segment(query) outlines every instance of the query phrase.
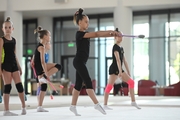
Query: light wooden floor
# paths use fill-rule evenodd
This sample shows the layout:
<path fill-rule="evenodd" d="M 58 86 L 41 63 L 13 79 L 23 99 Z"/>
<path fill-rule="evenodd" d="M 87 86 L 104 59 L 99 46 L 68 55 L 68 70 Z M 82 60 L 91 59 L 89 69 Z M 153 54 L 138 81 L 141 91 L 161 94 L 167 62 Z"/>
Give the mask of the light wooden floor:
<path fill-rule="evenodd" d="M 74 116 L 69 110 L 69 108 L 71 100 L 71 96 L 54 96 L 54 100 L 51 100 L 49 96 L 45 96 L 44 107 L 50 112 L 46 113 L 37 113 L 36 110 L 37 105 L 37 101 L 35 96 L 26 96 L 28 97 L 27 104 L 27 115 L 23 116 L 7 117 L 2 116 L 3 110 L 3 103 L 0 103 L 0 120 L 38 120 L 42 119 L 45 120 L 77 120 L 113 120 L 111 119 L 118 120 L 172 120 L 180 120 L 180 97 L 165 97 L 161 96 L 151 97 L 136 97 L 137 102 L 142 109 L 140 110 L 137 109 L 132 106 L 130 106 L 130 97 L 126 96 L 110 96 L 109 101 L 109 106 L 113 108 L 113 110 L 106 111 L 108 115 L 104 115 L 99 112 L 93 108 L 93 104 L 89 97 L 87 96 L 80 96 L 78 102 L 77 108 L 78 112 L 83 116 Z M 20 109 L 21 107 L 19 99 L 17 96 L 11 96 L 10 103 L 10 107 L 12 112 L 19 113 L 20 115 Z M 97 96 L 98 99 L 101 104 L 103 104 L 103 96 Z"/>

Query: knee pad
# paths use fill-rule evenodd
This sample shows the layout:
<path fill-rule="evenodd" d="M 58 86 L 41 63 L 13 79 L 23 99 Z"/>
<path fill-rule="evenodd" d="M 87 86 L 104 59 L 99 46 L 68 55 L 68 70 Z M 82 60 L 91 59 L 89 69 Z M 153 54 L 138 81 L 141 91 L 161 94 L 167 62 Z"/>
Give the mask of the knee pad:
<path fill-rule="evenodd" d="M 47 89 L 47 84 L 43 83 L 42 85 L 41 83 L 41 91 L 46 91 Z"/>
<path fill-rule="evenodd" d="M 11 84 L 8 84 L 4 85 L 4 94 L 10 94 L 12 88 Z"/>
<path fill-rule="evenodd" d="M 113 85 L 109 84 L 108 84 L 106 87 L 105 91 L 106 93 L 110 93 L 111 89 L 112 91 Z"/>
<path fill-rule="evenodd" d="M 134 80 L 131 79 L 127 81 L 129 88 L 134 88 Z"/>
<path fill-rule="evenodd" d="M 40 85 L 37 89 L 36 95 L 38 96 L 39 95 L 41 90 L 41 86 Z"/>
<path fill-rule="evenodd" d="M 16 84 L 16 88 L 19 93 L 22 93 L 24 91 L 22 83 L 21 82 Z"/>
<path fill-rule="evenodd" d="M 62 67 L 60 64 L 56 64 L 55 67 L 60 71 Z"/>

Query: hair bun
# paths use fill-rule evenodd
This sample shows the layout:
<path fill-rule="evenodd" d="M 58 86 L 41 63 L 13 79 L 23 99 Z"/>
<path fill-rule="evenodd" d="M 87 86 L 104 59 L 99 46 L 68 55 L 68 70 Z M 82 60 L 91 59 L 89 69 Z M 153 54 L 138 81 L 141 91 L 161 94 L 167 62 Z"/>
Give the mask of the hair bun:
<path fill-rule="evenodd" d="M 83 15 L 82 14 L 84 10 L 81 8 L 79 8 L 78 13 L 79 15 Z"/>
<path fill-rule="evenodd" d="M 37 29 L 39 31 L 43 30 L 41 26 L 38 26 Z"/>
<path fill-rule="evenodd" d="M 118 28 L 116 28 L 115 31 L 119 32 Z"/>
<path fill-rule="evenodd" d="M 34 34 L 38 33 L 39 31 L 43 30 L 41 26 L 39 26 L 34 30 Z"/>
<path fill-rule="evenodd" d="M 10 17 L 8 17 L 7 16 L 6 21 L 10 21 Z"/>

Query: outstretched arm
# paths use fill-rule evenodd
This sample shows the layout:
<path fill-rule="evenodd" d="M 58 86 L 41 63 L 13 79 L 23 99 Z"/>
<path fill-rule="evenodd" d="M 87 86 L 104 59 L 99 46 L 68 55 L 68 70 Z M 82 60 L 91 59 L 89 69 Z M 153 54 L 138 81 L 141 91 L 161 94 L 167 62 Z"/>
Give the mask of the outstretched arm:
<path fill-rule="evenodd" d="M 103 37 L 110 37 L 117 36 L 120 34 L 116 31 L 108 30 L 110 31 L 104 31 L 90 32 L 85 34 L 84 37 L 85 38 L 90 38 Z"/>

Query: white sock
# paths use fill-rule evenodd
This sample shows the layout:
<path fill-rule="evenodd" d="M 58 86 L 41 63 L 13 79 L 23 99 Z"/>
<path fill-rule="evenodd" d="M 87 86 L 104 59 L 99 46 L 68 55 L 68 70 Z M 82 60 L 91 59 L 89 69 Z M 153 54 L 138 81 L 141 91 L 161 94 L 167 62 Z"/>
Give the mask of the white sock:
<path fill-rule="evenodd" d="M 26 108 L 22 108 L 21 116 L 22 115 L 26 115 Z"/>
<path fill-rule="evenodd" d="M 98 103 L 94 105 L 94 108 L 99 111 L 103 114 L 104 114 L 105 116 L 106 112 L 103 108 L 99 103 Z"/>
<path fill-rule="evenodd" d="M 49 112 L 49 111 L 44 109 L 42 106 L 38 106 L 37 108 L 37 112 Z"/>
<path fill-rule="evenodd" d="M 77 113 L 76 106 L 75 105 L 71 105 L 69 109 L 71 109 L 69 110 L 75 114 L 75 116 L 81 116 L 81 115 Z"/>
<path fill-rule="evenodd" d="M 102 107 L 106 110 L 114 110 L 108 106 L 109 105 L 105 105 Z"/>
<path fill-rule="evenodd" d="M 3 112 L 3 116 L 18 116 L 18 114 L 13 113 L 8 110 L 9 111 L 5 111 Z"/>
<path fill-rule="evenodd" d="M 136 102 L 131 102 L 131 105 L 137 108 L 137 109 L 141 109 L 137 104 Z"/>

